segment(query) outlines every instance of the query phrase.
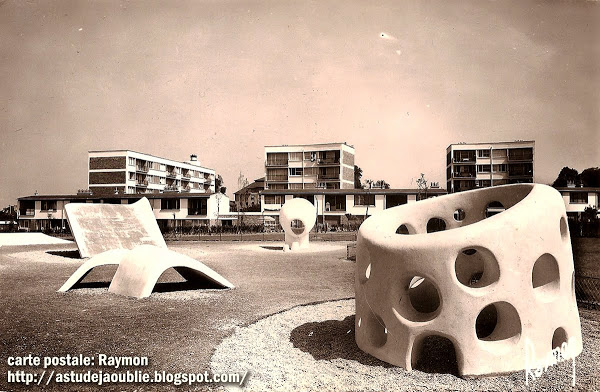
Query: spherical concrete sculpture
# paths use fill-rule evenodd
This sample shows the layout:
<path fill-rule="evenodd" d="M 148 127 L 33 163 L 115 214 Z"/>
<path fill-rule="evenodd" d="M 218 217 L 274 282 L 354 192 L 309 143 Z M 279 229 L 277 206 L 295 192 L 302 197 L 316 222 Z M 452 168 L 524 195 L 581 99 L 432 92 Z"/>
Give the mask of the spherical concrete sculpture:
<path fill-rule="evenodd" d="M 316 219 L 316 209 L 314 205 L 307 200 L 302 198 L 295 198 L 286 202 L 282 207 L 280 211 L 280 223 L 285 232 L 285 241 L 284 250 L 297 250 L 309 247 L 309 232 L 314 226 Z"/>
<path fill-rule="evenodd" d="M 558 191 L 545 185 L 517 184 L 458 193 L 391 208 L 366 220 L 361 226 L 358 236 L 355 284 L 356 298 L 356 342 L 362 350 L 384 361 L 411 370 L 420 358 L 424 341 L 433 335 L 448 339 L 454 347 L 459 372 L 462 376 L 493 374 L 533 369 L 557 347 L 568 346 L 566 357 L 573 358 L 582 351 L 581 330 L 574 289 L 574 266 L 564 203 Z"/>

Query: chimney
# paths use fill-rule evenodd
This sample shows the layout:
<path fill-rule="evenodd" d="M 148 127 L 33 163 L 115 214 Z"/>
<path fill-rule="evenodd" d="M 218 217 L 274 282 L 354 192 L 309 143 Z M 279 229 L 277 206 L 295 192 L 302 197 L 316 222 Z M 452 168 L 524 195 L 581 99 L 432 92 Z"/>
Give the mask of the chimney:
<path fill-rule="evenodd" d="M 190 157 L 190 161 L 192 162 L 196 162 L 197 160 L 197 155 L 195 154 L 191 154 Z"/>

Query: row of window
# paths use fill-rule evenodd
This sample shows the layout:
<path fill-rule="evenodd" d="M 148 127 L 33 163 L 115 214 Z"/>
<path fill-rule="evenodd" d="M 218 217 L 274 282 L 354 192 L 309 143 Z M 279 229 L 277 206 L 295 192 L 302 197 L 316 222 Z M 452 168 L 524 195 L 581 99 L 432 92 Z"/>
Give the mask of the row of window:
<path fill-rule="evenodd" d="M 150 169 L 161 171 L 166 171 L 174 175 L 182 174 L 182 175 L 187 177 L 202 178 L 202 177 L 207 178 L 211 175 L 207 173 L 197 170 L 183 168 L 171 165 L 161 164 L 157 162 L 148 161 L 142 160 L 137 160 L 133 157 L 129 157 L 128 162 L 129 166 L 135 166 L 137 170 L 147 171 Z"/>
<path fill-rule="evenodd" d="M 289 162 L 293 162 L 308 161 L 322 163 L 339 163 L 340 159 L 340 151 L 333 150 L 331 151 L 310 151 L 300 152 L 278 153 L 267 153 L 267 165 L 285 165 Z"/>
<path fill-rule="evenodd" d="M 325 195 L 325 203 L 334 206 L 339 210 L 345 210 L 346 206 L 346 195 Z M 357 195 L 354 195 L 354 206 L 375 206 L 375 195 L 369 194 L 361 194 Z M 283 205 L 285 202 L 285 195 L 264 195 L 265 204 L 276 204 Z M 305 196 L 296 196 L 304 198 L 308 200 L 314 204 L 314 195 L 307 195 Z"/>

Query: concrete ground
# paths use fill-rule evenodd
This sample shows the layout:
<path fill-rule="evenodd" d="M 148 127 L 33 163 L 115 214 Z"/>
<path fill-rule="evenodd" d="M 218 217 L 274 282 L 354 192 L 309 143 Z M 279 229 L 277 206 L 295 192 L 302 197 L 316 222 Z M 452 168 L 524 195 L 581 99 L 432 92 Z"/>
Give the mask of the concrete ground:
<path fill-rule="evenodd" d="M 211 372 L 211 361 L 219 360 L 220 371 L 228 361 L 227 372 L 250 371 L 249 376 L 267 383 L 262 385 L 280 390 L 292 390 L 294 382 L 272 383 L 280 373 L 271 373 L 278 359 L 269 352 L 248 352 L 246 346 L 217 358 L 218 347 L 251 329 L 275 322 L 276 326 L 262 330 L 263 337 L 304 353 L 302 362 L 291 364 L 303 370 L 296 377 L 312 377 L 315 382 L 305 387 L 309 390 L 359 390 L 359 384 L 339 382 L 340 387 L 321 383 L 319 370 L 324 367 L 335 376 L 335 358 L 328 351 L 328 330 L 314 330 L 322 341 L 303 340 L 306 318 L 313 314 L 315 322 L 322 322 L 321 318 L 343 321 L 334 325 L 340 331 L 353 323 L 345 319 L 351 316 L 352 301 L 345 301 L 342 314 L 328 318 L 327 309 L 337 309 L 335 303 L 329 301 L 354 297 L 354 263 L 345 260 L 347 242 L 315 242 L 311 253 L 283 253 L 280 242 L 169 242 L 169 248 L 200 260 L 236 285 L 234 290 L 197 290 L 183 282 L 175 272 L 168 272 L 161 277 L 154 293 L 149 298 L 137 300 L 110 294 L 106 290 L 117 267 L 101 267 L 87 276 L 82 287 L 67 293 L 55 292 L 82 262 L 74 245 L 0 247 L 0 390 L 31 390 L 36 388 L 7 382 L 7 372 L 21 370 L 42 374 L 43 368 L 7 366 L 8 356 L 63 356 L 68 354 L 128 356 L 147 356 L 150 360 L 149 366 L 124 368 L 119 370 L 154 372 Z M 415 376 L 426 390 L 429 385 L 437 385 L 436 389 L 507 390 L 516 384 L 481 384 L 434 372 Z M 166 384 L 120 384 L 102 386 L 107 390 L 220 390 L 224 385 L 204 384 L 178 387 Z M 595 335 L 588 337 L 586 349 L 598 351 L 599 312 L 580 310 L 585 325 L 595 325 Z M 360 377 L 377 378 L 383 364 L 365 357 L 343 357 L 366 367 Z M 95 384 L 59 384 L 51 382 L 43 389 L 89 391 L 99 389 Z M 342 340 L 332 334 L 338 350 L 356 352 L 349 332 Z M 62 371 L 110 370 L 107 366 L 86 368 L 61 366 L 47 370 Z M 580 390 L 600 389 L 589 381 L 599 378 L 587 374 L 578 385 Z M 541 385 L 552 391 L 552 378 L 541 378 Z M 286 325 L 277 321 L 276 313 L 288 320 Z M 323 302 L 324 309 L 304 305 Z M 387 383 L 383 389 L 402 389 Z M 440 379 L 447 384 L 429 384 Z M 253 362 L 252 369 L 245 368 L 248 361 Z M 395 378 L 402 383 L 411 378 L 406 378 Z M 301 313 L 297 318 L 294 309 Z"/>

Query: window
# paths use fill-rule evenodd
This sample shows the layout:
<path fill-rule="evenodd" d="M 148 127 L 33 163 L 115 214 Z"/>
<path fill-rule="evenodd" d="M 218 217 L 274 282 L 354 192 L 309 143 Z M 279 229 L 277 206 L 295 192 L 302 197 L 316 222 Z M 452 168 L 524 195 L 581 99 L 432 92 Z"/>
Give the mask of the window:
<path fill-rule="evenodd" d="M 161 199 L 161 210 L 179 210 L 180 206 L 180 200 L 178 199 L 172 198 L 174 199 Z"/>
<path fill-rule="evenodd" d="M 304 155 L 304 160 L 309 161 L 313 161 L 313 162 L 317 160 L 317 152 L 305 152 Z"/>
<path fill-rule="evenodd" d="M 166 165 L 164 164 L 160 164 L 160 169 L 161 171 L 165 171 L 166 169 Z"/>
<path fill-rule="evenodd" d="M 492 152 L 492 157 L 495 158 L 506 158 L 507 156 L 507 150 L 505 149 L 493 149 Z"/>
<path fill-rule="evenodd" d="M 587 204 L 588 202 L 588 194 L 585 192 L 570 192 L 570 203 L 573 204 L 577 203 L 578 204 Z"/>
<path fill-rule="evenodd" d="M 307 200 L 314 205 L 314 195 L 294 195 L 294 198 L 302 198 Z"/>
<path fill-rule="evenodd" d="M 354 205 L 357 206 L 367 206 L 365 205 L 374 206 L 375 204 L 375 195 L 367 194 L 357 194 L 359 195 L 354 195 Z"/>
<path fill-rule="evenodd" d="M 289 189 L 303 189 L 303 184 L 299 183 L 293 183 L 289 184 Z"/>
<path fill-rule="evenodd" d="M 507 165 L 505 164 L 501 164 L 497 165 L 493 165 L 493 171 L 496 172 L 506 172 L 507 170 Z"/>
<path fill-rule="evenodd" d="M 276 204 L 283 205 L 285 201 L 284 195 L 265 195 L 265 204 Z"/>
<path fill-rule="evenodd" d="M 41 210 L 44 211 L 56 211 L 57 209 L 57 202 L 55 201 L 48 201 L 42 200 L 41 203 Z"/>
<path fill-rule="evenodd" d="M 302 159 L 302 152 L 290 152 L 289 155 L 289 161 L 301 161 Z"/>
<path fill-rule="evenodd" d="M 490 165 L 477 165 L 477 171 L 480 173 L 490 173 L 491 168 Z"/>
<path fill-rule="evenodd" d="M 289 168 L 289 175 L 292 176 L 302 176 L 303 172 L 303 169 L 301 168 Z"/>
<path fill-rule="evenodd" d="M 346 207 L 346 195 L 326 195 L 325 198 L 325 210 L 328 211 L 344 211 L 345 213 Z"/>
<path fill-rule="evenodd" d="M 198 199 L 188 199 L 188 215 L 207 215 L 207 199 L 205 198 L 202 198 Z"/>
<path fill-rule="evenodd" d="M 135 158 L 131 157 L 129 157 L 128 160 L 128 164 L 131 166 L 135 166 Z"/>
<path fill-rule="evenodd" d="M 288 189 L 287 186 L 287 184 L 269 184 L 268 187 L 268 189 L 275 190 L 281 190 Z"/>
<path fill-rule="evenodd" d="M 129 172 L 129 180 L 135 180 L 136 178 L 136 173 L 134 172 Z"/>
<path fill-rule="evenodd" d="M 486 149 L 482 150 L 478 150 L 478 157 L 481 158 L 489 158 L 490 156 L 490 150 Z"/>

